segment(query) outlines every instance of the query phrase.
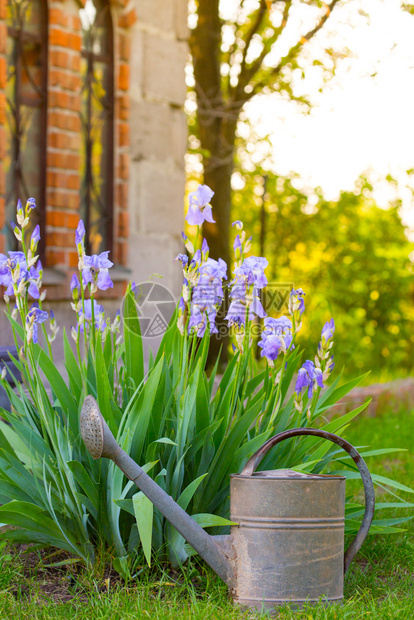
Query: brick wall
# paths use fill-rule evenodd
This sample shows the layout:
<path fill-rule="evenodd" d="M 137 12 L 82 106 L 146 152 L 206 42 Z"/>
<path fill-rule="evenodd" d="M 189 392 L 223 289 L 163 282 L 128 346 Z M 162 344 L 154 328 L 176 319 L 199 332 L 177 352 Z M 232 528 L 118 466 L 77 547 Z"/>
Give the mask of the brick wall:
<path fill-rule="evenodd" d="M 116 286 L 102 295 L 102 303 L 111 315 L 122 296 L 126 278 L 142 283 L 155 273 L 165 276 L 163 281 L 178 297 L 181 289 L 182 272 L 172 260 L 182 249 L 181 231 L 183 226 L 185 177 L 184 160 L 187 143 L 187 127 L 183 106 L 186 94 L 184 69 L 187 59 L 187 0 L 110 0 L 114 34 L 114 84 L 115 106 L 114 141 L 114 251 L 111 257 L 116 266 L 123 266 L 129 270 L 110 271 Z M 74 232 L 79 218 L 80 94 L 80 33 L 79 9 L 85 2 L 81 0 L 49 0 L 49 98 L 48 107 L 46 224 L 47 266 L 44 279 L 47 290 L 46 310 L 53 306 L 59 325 L 70 327 L 74 319 L 67 301 L 71 273 L 77 262 L 74 250 Z M 4 100 L 2 75 L 5 49 L 0 47 L 0 150 L 4 148 Z M 10 344 L 12 340 L 7 321 L 2 313 L 0 300 L 0 344 Z M 4 172 L 0 162 L 0 230 L 4 224 Z M 5 46 L 5 11 L 8 0 L 0 0 L 0 43 Z M 0 234 L 0 252 L 4 237 Z"/>
<path fill-rule="evenodd" d="M 74 233 L 79 220 L 80 200 L 80 155 L 82 140 L 80 115 L 81 105 L 81 53 L 82 35 L 79 8 L 85 4 L 85 0 L 49 0 L 48 91 L 46 197 L 44 208 L 46 223 L 46 267 L 58 269 L 67 276 L 61 285 L 52 284 L 49 297 L 60 298 L 67 296 L 67 280 L 72 269 L 77 267 L 77 256 L 74 245 Z M 112 259 L 118 266 L 126 266 L 127 258 L 128 220 L 129 145 L 130 141 L 129 130 L 129 67 L 131 43 L 131 27 L 137 18 L 134 8 L 127 0 L 111 0 L 110 4 L 114 31 L 114 94 L 115 98 L 114 165 L 114 239 Z M 0 0 L 0 87 L 0 160 L 3 159 L 5 147 L 5 100 L 4 93 L 6 74 L 6 12 L 7 0 Z M 4 225 L 4 170 L 0 162 L 0 230 Z M 110 294 L 118 296 L 122 293 L 122 286 L 117 286 Z M 0 234 L 0 252 L 4 246 L 4 236 Z"/>

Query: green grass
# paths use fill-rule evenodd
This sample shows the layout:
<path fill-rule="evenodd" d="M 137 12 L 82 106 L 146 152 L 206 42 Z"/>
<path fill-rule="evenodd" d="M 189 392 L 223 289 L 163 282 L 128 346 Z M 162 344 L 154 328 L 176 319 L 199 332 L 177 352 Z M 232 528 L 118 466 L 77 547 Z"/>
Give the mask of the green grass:
<path fill-rule="evenodd" d="M 254 618 L 259 616 L 238 610 L 228 599 L 225 585 L 208 569 L 201 569 L 195 562 L 183 573 L 174 574 L 143 570 L 140 581 L 127 587 L 123 586 L 111 575 L 98 568 L 93 576 L 77 570 L 75 566 L 50 569 L 39 568 L 32 552 L 29 566 L 27 556 L 12 554 L 0 549 L 0 619 L 56 620 L 72 618 L 78 620 L 130 620 L 139 618 L 168 619 Z M 414 527 L 409 521 L 406 533 L 385 537 L 370 536 L 345 578 L 345 598 L 343 606 L 324 607 L 320 605 L 295 613 L 286 608 L 280 611 L 281 620 L 356 620 L 368 618 L 375 620 L 414 620 Z M 398 447 L 412 449 L 414 433 L 414 412 L 397 412 L 374 418 L 362 418 L 346 436 L 353 444 L 387 448 Z M 372 459 L 367 462 L 373 472 L 391 477 L 409 486 L 414 486 L 414 458 L 409 452 L 402 452 L 383 460 Z M 389 513 L 382 516 L 397 516 Z"/>

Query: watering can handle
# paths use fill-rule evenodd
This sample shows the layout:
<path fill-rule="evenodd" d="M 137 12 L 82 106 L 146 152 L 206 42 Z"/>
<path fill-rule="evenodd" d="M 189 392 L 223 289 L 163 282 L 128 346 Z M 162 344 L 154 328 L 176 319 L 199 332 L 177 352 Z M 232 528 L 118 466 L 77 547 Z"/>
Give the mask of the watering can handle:
<path fill-rule="evenodd" d="M 366 464 L 361 456 L 355 448 L 348 442 L 342 438 L 334 434 L 322 430 L 310 428 L 298 428 L 288 430 L 278 434 L 266 441 L 262 446 L 248 461 L 240 475 L 247 476 L 251 476 L 259 463 L 268 451 L 283 440 L 302 435 L 307 435 L 319 437 L 334 442 L 346 451 L 352 458 L 357 466 L 364 484 L 365 500 L 365 511 L 361 526 L 357 534 L 348 547 L 344 556 L 344 572 L 347 571 L 353 559 L 361 547 L 369 531 L 373 519 L 375 504 L 375 496 L 373 484 L 369 471 Z"/>

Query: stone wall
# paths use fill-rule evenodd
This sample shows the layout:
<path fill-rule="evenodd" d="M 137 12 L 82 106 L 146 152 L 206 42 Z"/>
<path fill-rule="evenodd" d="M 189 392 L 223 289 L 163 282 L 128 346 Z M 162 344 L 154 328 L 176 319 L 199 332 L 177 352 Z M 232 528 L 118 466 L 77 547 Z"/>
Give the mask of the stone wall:
<path fill-rule="evenodd" d="M 114 32 L 115 110 L 114 223 L 114 245 L 111 257 L 117 266 L 113 270 L 115 288 L 101 297 L 120 301 L 127 280 L 146 282 L 154 272 L 164 277 L 163 283 L 178 297 L 181 283 L 181 271 L 172 260 L 182 248 L 183 205 L 185 184 L 184 158 L 187 145 L 187 126 L 183 106 L 186 94 L 185 67 L 188 52 L 187 37 L 187 0 L 110 0 Z M 46 219 L 46 264 L 44 280 L 48 300 L 53 301 L 58 320 L 69 327 L 67 313 L 60 304 L 67 304 L 70 277 L 78 262 L 74 244 L 74 232 L 79 218 L 80 102 L 81 27 L 78 9 L 85 4 L 85 0 L 49 0 L 47 171 L 46 205 L 42 205 Z M 4 224 L 5 175 L 1 164 L 5 147 L 5 84 L 6 0 L 0 0 L 0 231 Z M 10 344 L 11 335 L 0 304 L 0 344 Z M 3 236 L 0 232 L 0 253 L 3 248 Z"/>
<path fill-rule="evenodd" d="M 137 19 L 131 29 L 130 100 L 131 167 L 129 192 L 130 214 L 129 266 L 133 273 L 145 278 L 156 272 L 164 276 L 164 284 L 169 287 L 177 294 L 181 283 L 181 272 L 172 261 L 182 247 L 181 232 L 183 224 L 184 168 L 184 157 L 187 145 L 187 124 L 183 111 L 186 89 L 183 73 L 188 54 L 187 37 L 187 0 L 134 0 Z"/>

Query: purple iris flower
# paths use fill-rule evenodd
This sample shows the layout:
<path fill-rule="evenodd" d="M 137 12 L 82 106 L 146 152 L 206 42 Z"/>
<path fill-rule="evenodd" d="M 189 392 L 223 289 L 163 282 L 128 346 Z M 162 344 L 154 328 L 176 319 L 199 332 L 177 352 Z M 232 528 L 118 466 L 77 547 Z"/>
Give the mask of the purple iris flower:
<path fill-rule="evenodd" d="M 195 253 L 190 263 L 190 269 L 195 269 L 199 267 L 202 261 L 201 252 L 201 251 L 199 248 Z"/>
<path fill-rule="evenodd" d="M 202 244 L 201 251 L 203 259 L 204 261 L 207 257 L 209 252 L 209 247 L 207 242 L 205 238 L 204 237 Z"/>
<path fill-rule="evenodd" d="M 293 311 L 298 310 L 300 315 L 302 315 L 305 309 L 305 305 L 304 300 L 303 298 L 305 294 L 303 290 L 301 288 L 297 289 L 292 289 L 290 296 L 291 306 L 292 304 L 293 310 Z"/>
<path fill-rule="evenodd" d="M 36 248 L 41 237 L 40 236 L 40 228 L 38 224 L 34 229 L 31 236 L 30 246 L 33 252 Z"/>
<path fill-rule="evenodd" d="M 315 385 L 317 385 L 322 388 L 324 387 L 323 383 L 323 379 L 322 372 L 320 368 L 315 367 L 315 364 L 311 360 L 307 360 L 299 370 L 295 388 L 296 393 L 299 395 L 303 388 L 308 388 L 308 398 L 312 398 L 313 392 Z"/>
<path fill-rule="evenodd" d="M 262 348 L 261 356 L 273 361 L 277 358 L 280 351 L 282 347 L 282 343 L 280 337 L 274 334 L 272 334 L 267 337 L 262 339 L 257 345 Z"/>
<path fill-rule="evenodd" d="M 265 329 L 276 334 L 284 334 L 287 332 L 292 330 L 292 324 L 291 320 L 284 316 L 277 319 L 271 317 L 267 317 L 264 321 L 264 325 Z"/>
<path fill-rule="evenodd" d="M 205 221 L 212 223 L 216 223 L 212 216 L 212 209 L 209 203 L 214 194 L 214 192 L 206 185 L 199 185 L 196 191 L 189 193 L 189 209 L 186 218 L 187 222 L 191 225 L 195 225 L 200 226 Z"/>
<path fill-rule="evenodd" d="M 325 343 L 332 339 L 335 332 L 335 325 L 334 320 L 332 317 L 331 320 L 325 323 L 325 324 L 322 329 L 322 331 L 321 338 L 323 343 Z"/>
<path fill-rule="evenodd" d="M 293 337 L 292 334 L 292 323 L 290 319 L 284 316 L 277 319 L 269 317 L 266 317 L 264 321 L 264 329 L 262 333 L 262 340 L 271 335 L 276 335 L 283 338 L 285 345 L 287 351 L 292 345 L 292 349 L 295 347 L 292 344 Z"/>
<path fill-rule="evenodd" d="M 237 259 L 239 259 L 241 257 L 242 247 L 241 239 L 239 234 L 237 234 L 233 244 L 233 248 Z"/>
<path fill-rule="evenodd" d="M 74 294 L 74 291 L 78 292 L 76 294 L 77 298 L 78 297 L 80 290 L 80 282 L 76 274 L 74 273 L 72 276 L 70 284 L 70 288 L 72 296 L 73 298 Z"/>
<path fill-rule="evenodd" d="M 89 299 L 84 301 L 85 318 L 89 320 L 92 320 L 92 301 L 93 300 Z M 98 304 L 96 300 L 94 300 L 94 312 L 95 318 L 96 318 L 105 311 L 102 305 Z"/>
<path fill-rule="evenodd" d="M 217 310 L 216 306 L 209 306 L 203 309 L 195 303 L 191 303 L 191 314 L 188 327 L 189 331 L 196 329 L 198 337 L 203 337 L 207 326 L 208 321 L 210 328 L 210 333 L 218 333 L 218 330 L 215 321 Z"/>
<path fill-rule="evenodd" d="M 264 318 L 267 316 L 265 311 L 258 296 L 254 294 L 252 303 L 250 306 L 250 312 L 251 310 L 249 317 L 251 319 L 253 318 L 252 313 L 260 318 Z"/>
<path fill-rule="evenodd" d="M 225 261 L 221 258 L 217 261 L 214 259 L 209 258 L 207 261 L 200 266 L 199 271 L 200 276 L 199 283 L 204 284 L 216 285 L 218 288 L 218 293 L 216 294 L 223 296 L 222 285 L 222 280 L 227 278 L 227 265 Z"/>
<path fill-rule="evenodd" d="M 36 202 L 35 198 L 31 197 L 27 200 L 26 205 L 26 214 L 27 214 L 32 210 L 36 208 Z"/>
<path fill-rule="evenodd" d="M 101 319 L 104 312 L 104 309 L 102 305 L 98 304 L 96 300 L 94 300 L 94 310 L 95 326 L 98 330 L 101 323 Z M 84 301 L 84 315 L 86 320 L 90 322 L 92 321 L 92 301 L 93 300 L 89 299 Z M 84 326 L 83 322 L 80 326 L 80 331 L 83 332 L 84 330 Z M 82 315 L 82 310 L 78 314 L 80 318 Z"/>
<path fill-rule="evenodd" d="M 38 342 L 38 325 L 44 322 L 48 317 L 48 312 L 40 310 L 37 306 L 33 306 L 31 310 L 28 313 L 26 317 L 26 324 L 28 327 L 31 323 L 33 327 L 33 342 L 36 343 Z"/>
<path fill-rule="evenodd" d="M 292 322 L 286 317 L 281 317 L 278 319 L 267 317 L 264 320 L 264 329 L 261 335 L 261 339 L 257 345 L 262 348 L 261 355 L 266 357 L 270 360 L 274 361 L 279 353 L 281 349 L 288 350 L 292 343 Z"/>
<path fill-rule="evenodd" d="M 187 266 L 189 259 L 187 255 L 183 254 L 179 253 L 175 259 L 175 262 L 178 261 L 182 263 L 183 268 Z"/>
<path fill-rule="evenodd" d="M 109 250 L 98 255 L 94 255 L 90 256 L 86 255 L 84 257 L 84 267 L 82 270 L 82 276 L 84 285 L 95 282 L 99 290 L 106 290 L 113 287 L 113 283 L 109 275 L 108 269 L 112 267 L 113 263 L 108 258 Z"/>
<path fill-rule="evenodd" d="M 228 322 L 229 326 L 233 325 L 237 325 L 239 328 L 241 325 L 245 325 L 246 321 L 247 308 L 239 299 L 235 299 L 231 301 L 227 314 L 225 318 Z"/>
<path fill-rule="evenodd" d="M 41 264 L 39 260 L 37 269 L 33 266 L 28 270 L 24 253 L 20 251 L 10 251 L 8 257 L 0 253 L 0 284 L 6 288 L 6 294 L 10 296 L 14 294 L 14 289 L 13 285 L 12 272 L 19 266 L 19 273 L 17 281 L 15 284 L 17 289 L 22 282 L 28 283 L 28 292 L 34 299 L 38 299 L 40 295 L 37 282 L 40 277 L 40 274 L 38 269 Z"/>
<path fill-rule="evenodd" d="M 24 215 L 22 204 L 20 199 L 18 199 L 16 208 L 16 212 L 18 216 L 23 217 Z"/>
<path fill-rule="evenodd" d="M 268 266 L 267 258 L 250 256 L 244 260 L 240 267 L 236 268 L 235 273 L 236 277 L 246 281 L 248 285 L 254 285 L 256 288 L 261 289 L 267 285 L 267 279 L 264 273 L 264 269 Z"/>
<path fill-rule="evenodd" d="M 86 233 L 84 224 L 82 219 L 81 219 L 78 224 L 75 235 L 75 240 L 77 247 L 80 243 L 82 246 L 84 241 L 85 235 Z"/>
<path fill-rule="evenodd" d="M 232 227 L 236 227 L 236 230 L 242 230 L 243 228 L 243 222 L 239 220 L 237 220 L 232 223 Z"/>
<path fill-rule="evenodd" d="M 193 290 L 190 310 L 189 331 L 196 328 L 198 338 L 203 336 L 208 323 L 210 328 L 210 333 L 219 333 L 215 321 L 218 308 L 221 304 L 224 294 L 222 281 L 227 278 L 227 266 L 224 260 L 220 259 L 218 261 L 208 258 L 199 268 L 199 277 L 198 282 Z"/>

